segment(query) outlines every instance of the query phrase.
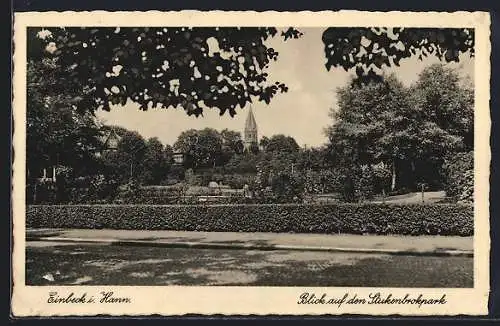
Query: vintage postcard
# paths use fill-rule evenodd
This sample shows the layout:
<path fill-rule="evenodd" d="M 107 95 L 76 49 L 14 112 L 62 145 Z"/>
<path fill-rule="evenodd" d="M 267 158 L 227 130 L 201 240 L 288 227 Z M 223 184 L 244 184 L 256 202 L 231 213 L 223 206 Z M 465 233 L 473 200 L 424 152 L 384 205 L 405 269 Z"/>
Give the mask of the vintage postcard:
<path fill-rule="evenodd" d="M 111 12 L 17 12 L 14 17 L 13 122 L 13 294 L 11 302 L 13 316 L 113 316 L 210 314 L 239 315 L 486 315 L 489 292 L 490 16 L 482 12 L 259 12 Z"/>

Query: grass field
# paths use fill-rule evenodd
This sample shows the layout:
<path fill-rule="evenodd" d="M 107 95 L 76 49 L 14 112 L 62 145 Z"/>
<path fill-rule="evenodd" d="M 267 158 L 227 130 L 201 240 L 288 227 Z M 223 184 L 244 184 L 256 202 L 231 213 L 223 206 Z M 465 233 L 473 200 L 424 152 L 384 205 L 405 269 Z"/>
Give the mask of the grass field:
<path fill-rule="evenodd" d="M 465 257 L 396 256 L 377 254 L 336 253 L 328 252 L 288 251 L 279 250 L 273 251 L 213 249 L 185 249 L 142 247 L 120 247 L 105 245 L 93 245 L 75 244 L 67 245 L 38 242 L 28 242 L 26 254 L 26 280 L 29 285 L 69 284 L 106 285 L 238 285 L 273 286 L 352 286 L 375 287 L 473 287 L 473 258 Z"/>

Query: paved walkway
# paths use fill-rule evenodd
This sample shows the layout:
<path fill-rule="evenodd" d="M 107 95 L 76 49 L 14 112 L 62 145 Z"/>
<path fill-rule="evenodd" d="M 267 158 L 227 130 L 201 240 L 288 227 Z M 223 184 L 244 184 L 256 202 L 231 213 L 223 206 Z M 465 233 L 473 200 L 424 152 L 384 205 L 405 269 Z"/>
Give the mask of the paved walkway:
<path fill-rule="evenodd" d="M 473 252 L 473 237 L 437 236 L 393 236 L 337 234 L 333 235 L 317 234 L 259 233 L 162 231 L 109 230 L 69 229 L 27 229 L 27 241 L 93 242 L 97 242 L 121 245 L 134 245 L 157 246 L 215 248 L 255 249 L 268 250 L 284 249 L 289 250 L 306 250 L 356 252 L 402 253 L 446 255 L 462 255 L 471 256 Z"/>
<path fill-rule="evenodd" d="M 407 193 L 409 194 L 391 196 L 386 198 L 385 200 L 386 203 L 397 204 L 418 204 L 422 203 L 422 193 L 420 192 Z M 424 203 L 435 203 L 441 201 L 447 197 L 444 191 L 434 191 L 432 192 L 424 192 Z M 380 200 L 374 200 L 373 203 L 382 203 L 385 201 Z"/>

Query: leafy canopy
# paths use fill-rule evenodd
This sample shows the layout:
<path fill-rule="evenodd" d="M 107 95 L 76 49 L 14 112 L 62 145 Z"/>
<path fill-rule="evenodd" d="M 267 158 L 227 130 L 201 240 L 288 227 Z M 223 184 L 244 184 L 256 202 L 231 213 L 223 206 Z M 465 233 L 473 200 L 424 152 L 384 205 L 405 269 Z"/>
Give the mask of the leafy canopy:
<path fill-rule="evenodd" d="M 297 152 L 300 148 L 296 141 L 293 137 L 284 135 L 279 133 L 278 135 L 274 135 L 269 138 L 266 138 L 263 143 L 265 144 L 265 151 L 268 152 Z"/>
<path fill-rule="evenodd" d="M 466 28 L 392 28 L 382 27 L 348 28 L 331 27 L 325 30 L 322 36 L 325 54 L 327 61 L 325 65 L 327 69 L 342 67 L 346 72 L 354 68 L 358 77 L 380 80 L 380 68 L 385 67 L 398 66 L 401 60 L 417 55 L 420 60 L 428 56 L 435 56 L 446 62 L 458 62 L 461 53 L 467 53 L 474 57 L 474 30 Z"/>
<path fill-rule="evenodd" d="M 210 128 L 206 128 L 201 130 L 190 129 L 182 132 L 177 139 L 173 146 L 176 151 L 183 153 L 186 159 L 184 165 L 188 168 L 196 169 L 202 167 L 208 167 L 215 166 L 221 156 L 223 147 L 223 141 L 221 135 L 217 130 Z"/>
<path fill-rule="evenodd" d="M 95 101 L 95 106 L 109 111 L 111 103 L 125 105 L 129 99 L 140 105 L 141 110 L 146 110 L 150 107 L 183 107 L 188 115 L 202 115 L 203 107 L 218 108 L 222 116 L 227 110 L 231 116 L 235 116 L 237 105 L 243 107 L 255 97 L 268 103 L 275 94 L 287 91 L 287 87 L 281 82 L 269 82 L 266 70 L 272 60 L 277 60 L 278 54 L 274 49 L 266 46 L 265 40 L 276 35 L 279 30 L 267 27 L 257 28 L 192 28 L 188 27 L 162 28 L 79 28 L 52 28 L 42 43 L 50 45 L 52 55 L 58 57 L 61 65 L 74 67 L 71 76 L 93 90 L 92 96 Z M 284 38 L 296 38 L 300 36 L 291 29 L 281 33 Z M 34 48 L 30 53 L 34 56 L 41 56 Z"/>
<path fill-rule="evenodd" d="M 330 151 L 333 155 L 332 159 L 350 166 L 361 165 L 371 165 L 381 163 L 396 164 L 397 174 L 406 173 L 412 174 L 410 179 L 431 180 L 439 180 L 438 172 L 446 156 L 456 152 L 473 150 L 474 119 L 473 110 L 473 91 L 469 86 L 461 84 L 457 72 L 440 64 L 435 64 L 424 69 L 416 83 L 408 88 L 403 85 L 392 75 L 385 77 L 383 81 L 374 81 L 361 85 L 354 82 L 338 90 L 338 110 L 332 110 L 333 125 L 327 130 Z"/>
<path fill-rule="evenodd" d="M 27 96 L 27 160 L 28 168 L 35 176 L 38 169 L 52 165 L 65 165 L 74 169 L 75 173 L 87 173 L 96 168 L 96 162 L 93 152 L 100 147 L 100 133 L 97 121 L 93 115 L 87 111 L 78 113 L 74 109 L 79 100 L 80 93 L 74 92 L 72 88 L 64 90 L 60 88 L 64 81 L 65 71 L 51 60 L 45 59 L 41 61 L 29 60 L 27 68 L 27 79 L 28 83 Z"/>
<path fill-rule="evenodd" d="M 188 115 L 201 116 L 204 108 L 217 108 L 222 116 L 227 112 L 234 117 L 238 106 L 243 107 L 255 99 L 269 103 L 276 94 L 288 91 L 287 85 L 280 81 L 272 81 L 267 71 L 271 62 L 278 60 L 278 53 L 266 44 L 266 40 L 278 34 L 278 29 L 271 27 L 205 27 L 201 28 L 179 27 L 148 27 L 118 28 L 92 27 L 87 28 L 71 27 L 67 28 L 51 28 L 42 32 L 44 39 L 38 38 L 40 28 L 29 29 L 29 58 L 38 59 L 44 56 L 44 49 L 48 48 L 63 67 L 71 67 L 70 78 L 64 83 L 86 88 L 87 92 L 78 106 L 89 111 L 98 108 L 109 110 L 111 105 L 124 104 L 131 100 L 145 110 L 151 107 L 182 107 Z M 360 81 L 380 77 L 380 69 L 384 66 L 399 65 L 400 60 L 414 56 L 421 58 L 432 55 L 446 61 L 458 61 L 461 53 L 474 54 L 474 29 L 398 28 L 377 27 L 359 28 L 346 28 L 332 27 L 326 29 L 322 35 L 327 69 L 342 67 L 345 71 L 355 70 Z M 293 27 L 281 31 L 282 39 L 300 38 L 302 33 Z"/>

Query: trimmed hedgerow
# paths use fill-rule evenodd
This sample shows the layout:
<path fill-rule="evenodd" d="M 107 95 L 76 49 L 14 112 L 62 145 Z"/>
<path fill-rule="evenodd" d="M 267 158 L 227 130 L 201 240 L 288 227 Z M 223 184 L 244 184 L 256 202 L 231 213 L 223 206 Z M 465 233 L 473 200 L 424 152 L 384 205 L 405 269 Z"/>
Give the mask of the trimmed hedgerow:
<path fill-rule="evenodd" d="M 380 204 L 351 204 L 317 205 L 295 204 L 271 204 L 269 205 L 66 205 L 61 206 L 35 205 L 27 207 L 26 222 L 28 228 L 74 228 L 156 230 L 209 231 L 252 232 L 336 233 L 369 234 L 440 235 L 452 235 L 469 236 L 473 234 L 473 207 L 468 205 L 441 204 L 386 205 Z"/>

